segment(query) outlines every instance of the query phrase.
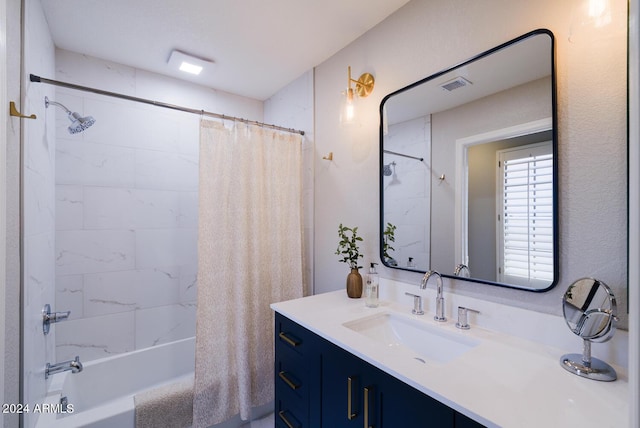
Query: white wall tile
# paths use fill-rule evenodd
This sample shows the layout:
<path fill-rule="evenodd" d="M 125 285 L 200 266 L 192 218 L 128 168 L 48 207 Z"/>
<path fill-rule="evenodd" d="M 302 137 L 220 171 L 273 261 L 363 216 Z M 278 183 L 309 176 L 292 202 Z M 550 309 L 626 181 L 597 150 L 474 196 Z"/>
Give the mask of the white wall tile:
<path fill-rule="evenodd" d="M 57 184 L 67 184 L 124 187 L 133 187 L 134 181 L 135 162 L 134 149 L 89 143 L 77 140 L 59 139 L 57 143 L 56 160 L 56 178 Z"/>
<path fill-rule="evenodd" d="M 7 138 L 3 137 L 3 149 L 17 156 L 8 156 L 9 166 L 7 178 L 10 187 L 23 196 L 23 206 L 20 210 L 22 225 L 22 266 L 15 270 L 16 263 L 7 267 L 10 274 L 20 275 L 23 284 L 18 286 L 11 275 L 11 285 L 7 284 L 7 296 L 11 296 L 15 287 L 21 287 L 23 293 L 22 308 L 7 308 L 7 325 L 14 326 L 13 315 L 22 313 L 22 362 L 21 397 L 17 396 L 17 388 L 5 381 L 6 402 L 12 401 L 32 404 L 42 403 L 46 394 L 47 384 L 43 373 L 46 362 L 55 360 L 55 330 L 45 336 L 42 329 L 42 309 L 45 303 L 53 304 L 55 299 L 55 273 L 54 257 L 55 221 L 55 182 L 54 178 L 55 136 L 54 116 L 45 112 L 44 97 L 53 95 L 54 89 L 45 85 L 24 82 L 22 101 L 16 98 L 18 109 L 27 114 L 35 114 L 38 120 L 21 120 L 13 118 L 7 122 L 9 133 L 21 132 L 23 145 L 5 149 Z M 54 47 L 40 2 L 21 2 L 24 8 L 23 43 L 23 67 L 30 73 L 47 76 L 53 75 L 55 62 Z M 2 347 L 7 353 L 8 366 L 12 369 L 2 372 L 10 379 L 15 380 L 13 367 L 17 368 L 16 347 Z M 22 427 L 29 428 L 34 427 L 39 414 L 30 413 L 23 415 Z M 6 426 L 18 426 L 17 415 L 2 415 Z M 19 157 L 21 163 L 18 168 L 23 172 L 19 189 L 17 176 L 12 171 L 18 171 L 17 164 L 11 165 L 14 158 L 17 163 Z M 11 239 L 7 241 L 10 254 L 18 252 Z M 12 46 L 11 52 L 20 52 L 19 46 Z M 3 295 L 2 304 L 6 304 Z M 14 207 L 7 211 L 14 212 Z"/>
<path fill-rule="evenodd" d="M 134 350 L 134 311 L 76 320 L 69 320 L 62 323 L 56 324 L 57 333 L 56 350 L 58 360 L 62 361 L 73 358 L 77 355 L 81 356 L 81 361 L 85 362 L 91 360 L 101 358 L 120 353 Z"/>
<path fill-rule="evenodd" d="M 162 266 L 178 266 L 192 264 L 197 261 L 197 229 L 145 229 L 136 231 L 135 255 L 136 259 L 136 267 L 140 269 Z"/>
<path fill-rule="evenodd" d="M 158 307 L 136 311 L 136 349 L 143 348 L 169 342 L 194 335 L 196 318 L 195 315 L 196 304 L 183 304 Z"/>
<path fill-rule="evenodd" d="M 197 260 L 192 264 L 184 265 L 180 267 L 180 303 L 196 302 L 197 298 Z"/>
<path fill-rule="evenodd" d="M 85 108 L 96 120 L 96 124 L 91 128 L 90 141 L 95 143 L 132 148 L 171 152 L 175 152 L 179 144 L 180 131 L 179 126 L 180 119 L 173 112 L 161 108 L 114 99 L 107 99 L 103 98 L 90 98 L 85 101 Z"/>
<path fill-rule="evenodd" d="M 197 229 L 198 225 L 198 192 L 180 192 L 179 197 L 180 214 L 178 224 L 179 228 L 187 228 Z"/>
<path fill-rule="evenodd" d="M 180 288 L 180 273 L 178 268 L 138 270 L 85 274 L 84 298 L 85 314 L 88 317 L 112 313 L 132 311 L 136 309 L 174 304 L 179 302 Z"/>
<path fill-rule="evenodd" d="M 175 149 L 175 152 L 189 155 L 198 156 L 199 154 L 199 117 L 191 114 L 187 114 L 182 117 L 179 123 L 179 130 L 178 145 Z"/>
<path fill-rule="evenodd" d="M 23 185 L 26 190 L 23 194 L 24 196 L 24 221 L 25 227 L 24 232 L 25 236 L 47 233 L 53 231 L 55 227 L 55 202 L 54 187 L 51 181 L 52 175 L 48 177 L 39 171 L 35 171 L 27 168 L 24 174 L 24 181 Z"/>
<path fill-rule="evenodd" d="M 56 185 L 55 192 L 56 205 L 55 206 L 55 214 L 56 230 L 71 230 L 79 228 L 83 225 L 84 206 L 83 186 L 75 185 Z"/>
<path fill-rule="evenodd" d="M 135 160 L 135 187 L 146 189 L 156 189 L 175 190 L 196 191 L 198 184 L 198 158 L 193 156 L 146 150 L 137 150 Z"/>
<path fill-rule="evenodd" d="M 168 267 L 164 268 L 158 267 L 157 268 L 137 271 L 137 281 L 134 288 L 139 308 L 143 309 L 180 303 L 181 279 L 181 272 L 179 268 L 175 267 Z"/>
<path fill-rule="evenodd" d="M 84 299 L 85 316 L 90 317 L 123 312 L 133 312 L 138 306 L 135 290 L 137 279 L 136 271 L 130 270 L 128 271 L 108 272 L 89 274 L 84 275 L 84 291 L 83 295 Z"/>
<path fill-rule="evenodd" d="M 83 275 L 65 275 L 56 277 L 56 300 L 53 306 L 53 311 L 71 311 L 70 319 L 73 320 L 84 318 Z"/>
<path fill-rule="evenodd" d="M 135 240 L 134 232 L 126 230 L 98 230 L 94 231 L 75 230 L 71 231 L 59 231 L 56 236 L 56 275 L 64 275 L 84 273 L 115 271 L 134 268 Z"/>
<path fill-rule="evenodd" d="M 87 186 L 84 190 L 84 226 L 88 229 L 127 229 L 150 228 L 177 228 L 181 217 L 180 194 L 174 191 L 163 191 L 136 189 Z"/>

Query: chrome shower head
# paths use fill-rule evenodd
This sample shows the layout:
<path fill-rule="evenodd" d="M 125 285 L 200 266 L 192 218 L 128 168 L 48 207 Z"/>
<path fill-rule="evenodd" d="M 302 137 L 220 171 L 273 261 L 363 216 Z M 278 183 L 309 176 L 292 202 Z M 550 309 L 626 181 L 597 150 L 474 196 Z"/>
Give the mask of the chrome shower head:
<path fill-rule="evenodd" d="M 392 164 L 395 168 L 395 162 L 393 162 L 389 164 L 383 166 L 383 175 L 386 176 L 391 176 L 392 174 L 392 170 L 391 168 Z"/>
<path fill-rule="evenodd" d="M 75 134 L 84 131 L 95 123 L 95 119 L 91 116 L 82 117 L 78 112 L 72 112 L 59 102 L 51 101 L 45 96 L 45 107 L 48 108 L 50 104 L 58 106 L 65 110 L 71 123 L 68 128 L 68 132 L 71 134 Z"/>
<path fill-rule="evenodd" d="M 91 126 L 95 123 L 95 119 L 91 116 L 81 117 L 78 113 L 74 112 L 69 114 L 69 118 L 72 122 L 68 129 L 69 133 L 73 134 L 81 132 L 85 130 Z"/>

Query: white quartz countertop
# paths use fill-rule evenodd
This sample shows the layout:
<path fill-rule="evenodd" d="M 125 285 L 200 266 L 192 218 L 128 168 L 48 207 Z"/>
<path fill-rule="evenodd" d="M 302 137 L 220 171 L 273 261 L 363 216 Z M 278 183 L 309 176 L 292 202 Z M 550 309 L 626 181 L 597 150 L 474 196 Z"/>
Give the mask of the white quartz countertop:
<path fill-rule="evenodd" d="M 551 346 L 474 326 L 469 331 L 455 328 L 455 316 L 449 312 L 449 320 L 443 324 L 433 321 L 433 313 L 425 306 L 425 316 L 411 315 L 411 305 L 382 299 L 378 308 L 365 308 L 364 299 L 349 299 L 343 290 L 279 303 L 271 305 L 272 309 L 375 366 L 456 410 L 489 427 L 539 428 L 544 427 L 616 427 L 628 427 L 628 383 L 625 375 L 619 372 L 617 382 L 601 382 L 583 378 L 567 372 L 558 364 L 562 355 L 582 351 L 557 349 Z M 396 313 L 454 335 L 459 335 L 476 340 L 479 344 L 457 358 L 444 363 L 428 360 L 424 363 L 416 360 L 412 355 L 387 346 L 346 327 L 345 323 L 374 315 L 389 313 Z"/>

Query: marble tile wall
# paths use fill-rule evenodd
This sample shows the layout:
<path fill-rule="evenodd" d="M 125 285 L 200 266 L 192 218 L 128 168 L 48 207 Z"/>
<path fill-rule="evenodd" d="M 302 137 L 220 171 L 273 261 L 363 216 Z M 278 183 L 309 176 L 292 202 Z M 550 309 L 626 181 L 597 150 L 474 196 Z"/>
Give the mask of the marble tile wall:
<path fill-rule="evenodd" d="M 71 135 L 66 132 L 67 118 L 58 114 L 56 161 L 56 306 L 61 310 L 72 310 L 72 319 L 58 325 L 57 352 L 61 360 L 78 354 L 85 361 L 195 335 L 195 283 L 197 256 L 198 118 L 183 113 L 166 111 L 89 95 L 60 91 L 55 96 L 71 110 L 80 109 L 96 118 L 96 124 L 81 134 Z"/>
<path fill-rule="evenodd" d="M 55 188 L 54 184 L 55 150 L 54 116 L 45 107 L 44 98 L 53 94 L 53 89 L 39 84 L 26 84 L 24 104 L 17 100 L 20 111 L 37 115 L 35 120 L 23 120 L 19 123 L 23 128 L 21 193 L 23 198 L 22 229 L 22 311 L 23 328 L 22 395 L 19 402 L 32 404 L 42 403 L 46 394 L 48 383 L 45 379 L 44 368 L 47 362 L 55 363 L 55 343 L 56 331 L 53 327 L 48 335 L 44 335 L 42 324 L 42 311 L 44 304 L 54 304 L 55 275 L 54 256 L 55 228 Z M 39 2 L 29 1 L 24 3 L 25 11 L 24 34 L 24 69 L 35 74 L 52 74 L 55 69 L 54 46 Z M 35 426 L 39 415 L 35 413 L 26 413 L 22 424 L 27 428 Z"/>
<path fill-rule="evenodd" d="M 389 126 L 388 133 L 385 138 L 385 149 L 399 153 L 425 158 L 421 161 L 391 154 L 384 154 L 383 160 L 385 165 L 391 164 L 392 175 L 383 177 L 385 197 L 384 215 L 385 223 L 390 222 L 397 227 L 395 234 L 395 242 L 390 244 L 395 250 L 388 253 L 395 259 L 399 266 L 407 266 L 409 257 L 412 257 L 417 266 L 430 266 L 429 228 L 430 222 L 430 198 L 432 181 L 437 182 L 437 177 L 431 177 L 430 160 L 430 117 L 421 117 Z"/>

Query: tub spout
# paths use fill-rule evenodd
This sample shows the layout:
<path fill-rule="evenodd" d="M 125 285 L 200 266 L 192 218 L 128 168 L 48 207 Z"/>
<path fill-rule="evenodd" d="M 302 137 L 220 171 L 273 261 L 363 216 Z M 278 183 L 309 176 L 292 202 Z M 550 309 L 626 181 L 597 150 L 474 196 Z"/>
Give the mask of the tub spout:
<path fill-rule="evenodd" d="M 83 366 L 80 361 L 79 356 L 76 356 L 74 360 L 71 360 L 60 363 L 53 364 L 47 363 L 45 371 L 45 380 L 51 375 L 59 373 L 66 371 L 70 371 L 73 373 L 78 373 L 83 370 Z"/>

